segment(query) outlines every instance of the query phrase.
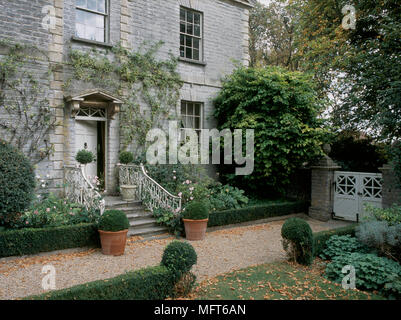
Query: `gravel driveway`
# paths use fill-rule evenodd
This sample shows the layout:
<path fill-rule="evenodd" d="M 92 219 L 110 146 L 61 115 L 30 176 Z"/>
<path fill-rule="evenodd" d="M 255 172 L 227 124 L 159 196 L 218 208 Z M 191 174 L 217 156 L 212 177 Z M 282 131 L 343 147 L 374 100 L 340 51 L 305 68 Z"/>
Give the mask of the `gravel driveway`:
<path fill-rule="evenodd" d="M 175 238 L 168 237 L 163 239 L 143 241 L 137 238 L 129 238 L 124 256 L 116 257 L 103 255 L 99 249 L 72 249 L 29 256 L 4 258 L 0 259 L 0 299 L 13 299 L 44 292 L 41 285 L 44 275 L 41 271 L 44 265 L 54 265 L 56 272 L 56 288 L 61 289 L 96 280 L 110 278 L 128 271 L 159 264 L 165 246 Z M 191 242 L 198 255 L 198 263 L 192 269 L 197 276 L 199 282 L 220 274 L 250 266 L 285 259 L 285 253 L 282 248 L 280 231 L 284 221 L 282 217 L 281 220 L 271 221 L 260 221 L 253 225 L 246 224 L 221 228 L 212 228 L 208 231 L 206 239 L 202 241 Z M 332 221 L 325 223 L 319 222 L 301 214 L 295 216 L 300 216 L 306 219 L 311 226 L 313 231 L 319 231 L 344 226 L 346 222 Z"/>

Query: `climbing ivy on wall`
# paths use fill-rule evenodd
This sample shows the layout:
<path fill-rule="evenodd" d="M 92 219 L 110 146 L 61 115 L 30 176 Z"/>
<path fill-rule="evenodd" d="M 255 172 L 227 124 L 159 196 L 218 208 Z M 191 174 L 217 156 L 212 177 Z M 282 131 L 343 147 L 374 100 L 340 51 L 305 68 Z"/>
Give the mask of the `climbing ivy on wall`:
<path fill-rule="evenodd" d="M 46 69 L 41 73 L 36 66 L 48 63 L 48 58 L 45 53 L 33 46 L 18 44 L 5 40 L 0 40 L 0 48 L 2 49 L 0 53 L 0 124 L 1 138 L 24 152 L 34 163 L 38 163 L 50 155 L 53 151 L 53 146 L 48 139 L 48 135 L 55 125 L 56 121 L 54 114 L 54 109 L 50 107 L 49 101 L 47 97 L 46 90 L 49 86 L 49 79 L 51 75 L 51 67 Z"/>
<path fill-rule="evenodd" d="M 178 61 L 171 53 L 166 61 L 159 59 L 155 56 L 164 42 L 159 42 L 151 45 L 145 43 L 136 51 L 128 50 L 120 45 L 115 46 L 111 51 L 105 54 L 96 50 L 86 52 L 75 50 L 70 50 L 70 63 L 73 69 L 73 77 L 67 81 L 67 87 L 74 80 L 80 80 L 91 83 L 97 86 L 101 85 L 110 88 L 122 96 L 123 104 L 120 117 L 121 125 L 122 144 L 125 149 L 135 142 L 139 150 L 144 147 L 146 143 L 146 134 L 150 129 L 160 126 L 164 120 L 175 118 L 177 114 L 176 110 L 179 97 L 179 90 L 182 86 L 182 81 L 176 69 Z"/>

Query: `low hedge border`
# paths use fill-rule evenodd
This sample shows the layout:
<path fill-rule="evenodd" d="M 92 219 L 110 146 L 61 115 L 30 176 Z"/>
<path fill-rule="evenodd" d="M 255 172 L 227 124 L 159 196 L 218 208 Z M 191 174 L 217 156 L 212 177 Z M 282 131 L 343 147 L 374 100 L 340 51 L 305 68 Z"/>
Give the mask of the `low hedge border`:
<path fill-rule="evenodd" d="M 25 297 L 24 300 L 163 300 L 172 294 L 175 283 L 173 273 L 166 266 L 155 266 L 129 272 L 109 279 L 95 281 L 79 285 L 69 288 L 50 292 L 39 295 Z"/>
<path fill-rule="evenodd" d="M 286 202 L 275 203 L 269 204 L 263 204 L 236 209 L 212 212 L 209 217 L 208 227 L 222 226 L 231 224 L 235 224 L 245 222 L 263 219 L 273 217 L 286 215 L 296 213 L 307 212 L 308 202 L 304 201 L 288 201 Z"/>
<path fill-rule="evenodd" d="M 357 225 L 358 224 L 353 224 L 348 226 L 319 232 L 313 234 L 314 242 L 314 255 L 315 257 L 319 255 L 324 250 L 326 242 L 331 236 L 336 235 L 340 236 L 344 235 L 348 235 L 355 236 L 355 229 Z"/>
<path fill-rule="evenodd" d="M 78 225 L 56 227 L 52 228 L 29 228 L 17 230 L 11 230 L 0 232 L 0 257 L 6 257 L 33 254 L 50 251 L 89 246 L 100 247 L 100 241 L 96 224 L 76 224 Z"/>

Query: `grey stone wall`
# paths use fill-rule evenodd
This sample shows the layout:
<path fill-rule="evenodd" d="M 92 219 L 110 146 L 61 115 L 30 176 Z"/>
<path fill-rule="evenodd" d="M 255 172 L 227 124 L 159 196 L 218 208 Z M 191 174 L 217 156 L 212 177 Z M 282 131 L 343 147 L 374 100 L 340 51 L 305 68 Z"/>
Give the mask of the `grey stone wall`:
<path fill-rule="evenodd" d="M 393 169 L 393 165 L 388 164 L 380 168 L 382 175 L 383 179 L 382 196 L 382 204 L 383 208 L 388 208 L 395 204 L 401 205 L 401 189 L 398 181 Z"/>
<path fill-rule="evenodd" d="M 231 73 L 235 66 L 233 60 L 248 65 L 249 58 L 248 49 L 248 29 L 249 7 L 233 0 L 110 0 L 109 39 L 112 46 L 120 42 L 126 47 L 135 50 L 141 47 L 144 41 L 155 42 L 162 40 L 164 44 L 159 53 L 160 58 L 166 58 L 170 53 L 178 57 L 179 53 L 179 10 L 181 5 L 202 12 L 204 24 L 203 38 L 204 48 L 204 64 L 196 64 L 185 62 L 179 62 L 178 70 L 185 83 L 180 93 L 181 99 L 204 103 L 204 128 L 211 128 L 215 126 L 212 101 L 221 87 L 221 79 L 226 75 Z M 56 67 L 50 80 L 48 96 L 54 109 L 58 124 L 50 138 L 55 147 L 54 155 L 39 165 L 37 171 L 44 175 L 49 174 L 53 190 L 63 185 L 63 165 L 74 163 L 74 122 L 64 101 L 64 97 L 77 94 L 94 86 L 75 81 L 67 90 L 65 86 L 67 79 L 71 78 L 71 71 L 66 64 L 70 49 L 86 50 L 94 49 L 106 52 L 105 47 L 94 44 L 75 41 L 71 39 L 75 33 L 75 0 L 18 0 L 12 1 L 0 0 L 0 38 L 35 45 L 48 52 L 49 62 L 40 72 L 47 71 L 49 66 Z M 120 147 L 118 115 L 115 120 L 108 122 L 109 141 L 107 165 L 109 177 L 114 181 L 109 187 L 114 188 L 115 176 L 114 169 Z M 41 11 L 45 5 L 54 5 L 56 14 L 56 27 L 50 31 L 42 28 L 41 23 L 45 14 Z"/>

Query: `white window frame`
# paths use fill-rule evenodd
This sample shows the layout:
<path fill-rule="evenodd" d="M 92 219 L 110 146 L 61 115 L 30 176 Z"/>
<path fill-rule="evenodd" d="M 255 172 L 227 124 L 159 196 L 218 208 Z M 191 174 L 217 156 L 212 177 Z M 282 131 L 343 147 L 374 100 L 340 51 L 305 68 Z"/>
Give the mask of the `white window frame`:
<path fill-rule="evenodd" d="M 104 17 L 104 39 L 103 41 L 95 40 L 83 37 L 78 36 L 77 31 L 77 24 L 79 23 L 84 25 L 85 24 L 79 22 L 77 18 L 77 14 L 76 14 L 75 23 L 75 34 L 79 39 L 83 39 L 85 40 L 99 42 L 104 43 L 108 43 L 109 39 L 109 25 L 110 5 L 109 0 L 104 0 L 105 2 L 105 11 L 104 13 L 96 10 L 92 10 L 87 8 L 76 5 L 75 8 L 75 13 L 79 10 L 84 12 L 91 13 L 96 15 L 100 15 Z"/>
<path fill-rule="evenodd" d="M 202 62 L 203 60 L 203 23 L 204 25 L 203 18 L 203 14 L 202 12 L 191 9 L 181 6 L 180 7 L 180 18 L 179 16 L 180 24 L 180 58 L 194 61 L 198 62 Z M 200 35 L 198 36 L 195 35 L 195 26 L 194 19 L 192 24 L 193 28 L 193 34 L 190 34 L 181 31 L 181 24 L 185 22 L 185 29 L 189 23 L 190 24 L 187 19 L 187 14 L 188 12 L 192 12 L 194 14 L 199 14 L 200 16 L 200 22 L 199 26 L 200 28 Z M 199 41 L 199 59 L 194 59 L 194 54 L 193 39 L 198 39 Z M 192 57 L 190 58 L 187 57 L 186 48 L 191 48 L 192 52 Z M 186 45 L 186 40 L 189 36 L 192 40 L 192 46 L 190 47 Z M 185 10 L 185 20 L 181 20 L 181 10 Z M 181 50 L 182 46 L 184 49 L 184 56 L 181 55 Z M 184 44 L 181 43 L 181 36 L 184 36 Z"/>

